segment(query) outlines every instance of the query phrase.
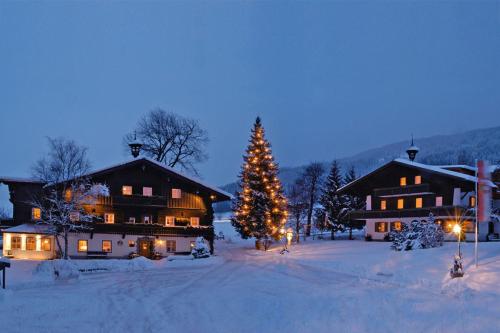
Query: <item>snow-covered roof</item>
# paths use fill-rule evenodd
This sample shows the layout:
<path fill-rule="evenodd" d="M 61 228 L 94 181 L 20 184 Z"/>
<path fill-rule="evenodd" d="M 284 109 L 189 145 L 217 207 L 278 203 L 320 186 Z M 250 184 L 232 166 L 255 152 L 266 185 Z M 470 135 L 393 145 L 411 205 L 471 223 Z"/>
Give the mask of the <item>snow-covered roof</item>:
<path fill-rule="evenodd" d="M 339 188 L 339 191 L 341 191 L 364 179 L 378 170 L 385 167 L 391 163 L 395 163 L 432 172 L 459 179 L 475 183 L 478 179 L 474 176 L 473 176 L 458 172 L 449 170 L 441 166 L 437 166 L 429 165 L 411 161 L 407 159 L 401 158 L 397 158 L 385 164 L 373 171 Z M 493 188 L 498 188 L 492 181 L 488 181 L 484 183 Z"/>
<path fill-rule="evenodd" d="M 467 170 L 473 171 L 475 172 L 477 168 L 473 166 L 459 164 L 457 165 L 439 165 L 438 167 L 446 169 L 457 168 L 461 168 Z M 491 173 L 500 168 L 500 165 L 488 165 L 488 171 L 491 172 Z"/>
<path fill-rule="evenodd" d="M 45 224 L 22 224 L 17 226 L 5 229 L 4 228 L 4 232 L 13 233 L 19 233 L 40 234 L 50 234 L 50 226 Z"/>
<path fill-rule="evenodd" d="M 44 182 L 40 180 L 33 178 L 12 177 L 1 177 L 0 175 L 0 183 L 36 183 L 43 184 Z"/>
<path fill-rule="evenodd" d="M 146 157 L 141 157 L 139 158 L 130 160 L 104 168 L 98 169 L 91 172 L 86 175 L 91 176 L 108 170 L 127 165 L 127 164 L 136 162 L 141 160 L 145 160 L 165 170 L 178 175 L 179 176 L 190 181 L 198 184 L 206 188 L 215 192 L 231 198 L 233 197 L 231 194 L 216 187 L 208 184 L 202 181 L 195 177 L 187 175 L 150 158 Z"/>

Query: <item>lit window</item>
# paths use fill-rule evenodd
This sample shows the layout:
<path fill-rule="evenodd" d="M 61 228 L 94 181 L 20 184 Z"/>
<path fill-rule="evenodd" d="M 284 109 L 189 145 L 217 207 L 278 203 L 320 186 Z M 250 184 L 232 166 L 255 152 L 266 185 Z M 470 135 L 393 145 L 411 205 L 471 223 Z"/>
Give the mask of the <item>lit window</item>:
<path fill-rule="evenodd" d="M 421 182 L 422 180 L 420 175 L 416 175 L 418 176 L 415 176 L 415 183 L 416 185 L 421 184 Z"/>
<path fill-rule="evenodd" d="M 87 252 L 88 248 L 88 240 L 78 240 L 78 249 L 77 247 L 78 252 Z"/>
<path fill-rule="evenodd" d="M 398 199 L 397 204 L 397 209 L 403 209 L 404 207 L 404 199 Z"/>
<path fill-rule="evenodd" d="M 437 196 L 436 199 L 436 207 L 441 207 L 443 204 L 443 197 L 441 196 Z"/>
<path fill-rule="evenodd" d="M 172 189 L 172 198 L 175 199 L 181 199 L 182 195 L 182 193 L 181 189 L 174 189 L 176 188 Z"/>
<path fill-rule="evenodd" d="M 135 247 L 136 246 L 136 242 L 133 240 L 129 240 L 128 242 L 128 246 L 131 247 Z"/>
<path fill-rule="evenodd" d="M 173 216 L 166 216 L 165 219 L 165 225 L 168 226 L 173 226 L 175 223 L 175 217 Z"/>
<path fill-rule="evenodd" d="M 419 198 L 416 198 L 416 208 L 422 208 L 423 204 L 423 201 L 421 197 L 417 197 Z"/>
<path fill-rule="evenodd" d="M 401 177 L 400 180 L 400 186 L 406 186 L 407 184 L 406 177 Z"/>
<path fill-rule="evenodd" d="M 475 196 L 471 196 L 469 200 L 469 206 L 472 207 L 476 207 L 476 198 Z"/>
<path fill-rule="evenodd" d="M 26 250 L 30 251 L 34 251 L 36 248 L 36 240 L 34 236 L 28 236 L 26 239 Z"/>
<path fill-rule="evenodd" d="M 381 200 L 381 207 L 380 205 L 381 210 L 386 210 L 387 206 L 385 205 L 387 204 L 386 200 Z"/>
<path fill-rule="evenodd" d="M 125 195 L 132 195 L 132 186 L 122 186 L 122 194 Z"/>
<path fill-rule="evenodd" d="M 41 218 L 41 209 L 36 207 L 32 208 L 32 219 L 35 220 L 40 220 Z"/>
<path fill-rule="evenodd" d="M 114 214 L 112 213 L 105 213 L 104 216 L 104 222 L 108 224 L 113 224 L 114 222 Z"/>
<path fill-rule="evenodd" d="M 70 220 L 74 222 L 77 221 L 79 221 L 80 214 L 78 213 L 80 212 L 71 212 L 70 215 Z"/>
<path fill-rule="evenodd" d="M 198 227 L 199 225 L 199 217 L 191 217 L 190 220 L 190 225 L 194 227 Z"/>
<path fill-rule="evenodd" d="M 108 252 L 108 253 L 112 252 L 112 241 L 110 240 L 103 240 L 102 243 L 102 252 Z"/>
<path fill-rule="evenodd" d="M 129 217 L 129 221 L 128 219 L 129 223 L 134 223 L 135 225 L 136 219 L 135 217 Z"/>
<path fill-rule="evenodd" d="M 169 252 L 175 252 L 176 250 L 176 241 L 174 240 L 167 240 L 166 243 L 166 251 Z"/>
<path fill-rule="evenodd" d="M 21 249 L 21 237 L 17 236 L 13 236 L 11 239 L 11 249 Z"/>
<path fill-rule="evenodd" d="M 375 232 L 379 232 L 382 233 L 387 232 L 387 222 L 376 222 L 375 225 Z"/>
<path fill-rule="evenodd" d="M 67 189 L 64 194 L 64 198 L 66 202 L 67 202 L 71 201 L 72 197 L 72 193 L 71 189 Z"/>
<path fill-rule="evenodd" d="M 149 197 L 153 195 L 152 192 L 152 188 L 150 187 L 143 187 L 143 196 L 149 196 Z"/>
<path fill-rule="evenodd" d="M 397 222 L 392 222 L 391 225 L 391 231 L 401 231 L 402 229 L 402 223 L 399 221 L 395 221 Z"/>
<path fill-rule="evenodd" d="M 41 239 L 41 250 L 44 251 L 51 251 L 51 242 L 50 238 L 46 237 L 45 237 Z"/>
<path fill-rule="evenodd" d="M 149 216 L 144 216 L 143 219 L 143 223 L 147 224 L 151 223 L 151 217 Z"/>

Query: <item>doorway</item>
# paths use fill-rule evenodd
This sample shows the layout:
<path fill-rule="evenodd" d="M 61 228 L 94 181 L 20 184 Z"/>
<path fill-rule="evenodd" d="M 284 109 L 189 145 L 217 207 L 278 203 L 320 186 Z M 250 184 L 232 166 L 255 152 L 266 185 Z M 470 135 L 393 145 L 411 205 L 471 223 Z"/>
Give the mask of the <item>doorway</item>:
<path fill-rule="evenodd" d="M 153 253 L 153 240 L 152 240 L 148 238 L 143 238 L 138 240 L 138 254 L 147 258 L 151 258 Z"/>

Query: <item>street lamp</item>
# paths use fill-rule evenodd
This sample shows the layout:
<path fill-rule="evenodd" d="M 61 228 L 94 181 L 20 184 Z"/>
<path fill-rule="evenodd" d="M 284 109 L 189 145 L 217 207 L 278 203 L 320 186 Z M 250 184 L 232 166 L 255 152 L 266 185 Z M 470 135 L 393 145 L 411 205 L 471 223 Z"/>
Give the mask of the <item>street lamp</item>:
<path fill-rule="evenodd" d="M 287 246 L 291 246 L 291 242 L 293 237 L 293 230 L 292 228 L 288 228 L 286 232 Z"/>
<path fill-rule="evenodd" d="M 460 246 L 461 234 L 461 229 L 462 229 L 460 225 L 459 224 L 455 224 L 453 228 L 453 232 L 457 235 L 458 243 L 458 255 L 461 259 L 461 250 Z"/>

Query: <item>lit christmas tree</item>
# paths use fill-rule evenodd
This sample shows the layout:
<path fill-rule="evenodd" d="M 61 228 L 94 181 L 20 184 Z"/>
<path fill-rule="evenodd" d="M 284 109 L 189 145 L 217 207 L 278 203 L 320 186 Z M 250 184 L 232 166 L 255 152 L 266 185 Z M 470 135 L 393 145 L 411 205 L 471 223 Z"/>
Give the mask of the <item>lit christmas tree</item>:
<path fill-rule="evenodd" d="M 257 247 L 263 241 L 266 250 L 270 239 L 278 240 L 284 236 L 282 232 L 287 220 L 287 202 L 284 196 L 282 186 L 278 178 L 278 165 L 274 162 L 269 143 L 264 137 L 264 129 L 258 116 L 252 130 L 250 142 L 245 155 L 239 182 L 240 188 L 233 206 L 234 214 L 232 221 L 233 225 L 243 238 L 255 237 Z"/>

